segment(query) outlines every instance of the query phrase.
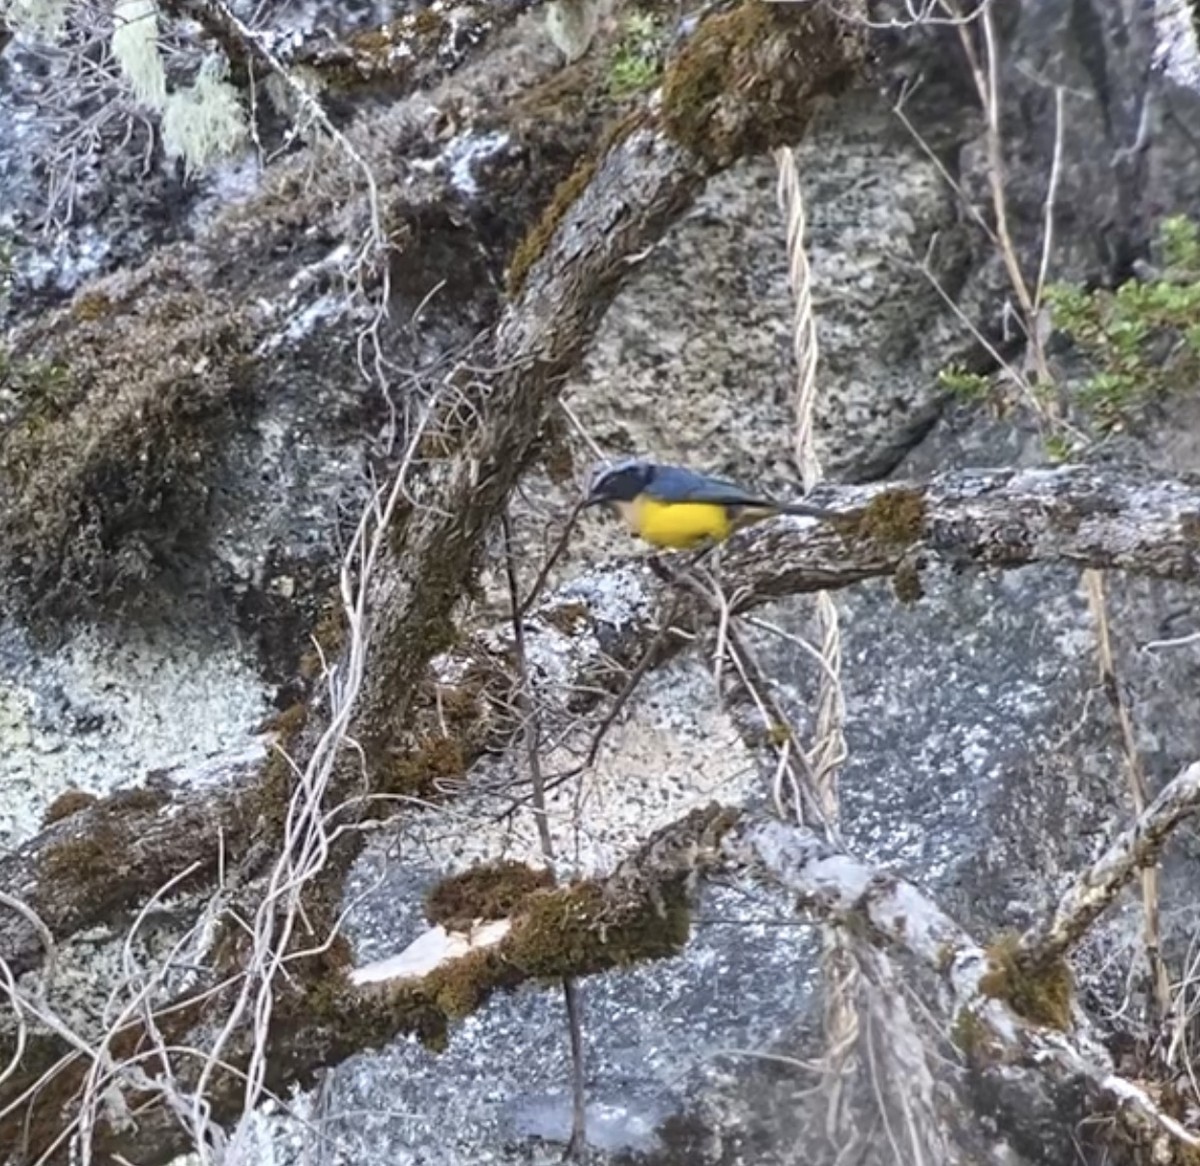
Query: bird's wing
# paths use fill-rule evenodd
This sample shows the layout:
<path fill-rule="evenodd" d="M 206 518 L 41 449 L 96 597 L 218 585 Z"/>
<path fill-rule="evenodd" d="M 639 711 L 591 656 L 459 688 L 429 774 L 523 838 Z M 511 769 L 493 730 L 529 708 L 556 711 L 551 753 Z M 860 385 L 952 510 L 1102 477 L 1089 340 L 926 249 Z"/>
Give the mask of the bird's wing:
<path fill-rule="evenodd" d="M 755 495 L 732 483 L 705 475 L 682 467 L 666 466 L 655 466 L 654 473 L 646 488 L 646 493 L 653 498 L 666 502 L 692 502 L 736 506 L 759 507 L 772 507 L 772 503 L 759 495 Z"/>

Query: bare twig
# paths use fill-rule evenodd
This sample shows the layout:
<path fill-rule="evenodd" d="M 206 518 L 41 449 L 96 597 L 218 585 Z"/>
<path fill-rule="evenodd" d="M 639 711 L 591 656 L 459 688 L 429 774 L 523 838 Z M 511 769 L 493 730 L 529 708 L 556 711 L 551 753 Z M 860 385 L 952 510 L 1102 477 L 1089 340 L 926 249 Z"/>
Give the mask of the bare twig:
<path fill-rule="evenodd" d="M 1095 623 L 1101 684 L 1118 723 L 1123 758 L 1134 811 L 1140 817 L 1146 813 L 1147 793 L 1144 769 L 1137 745 L 1132 718 L 1118 679 L 1107 613 L 1107 602 L 1103 574 L 1090 570 L 1083 573 L 1089 601 Z M 1161 950 L 1160 903 L 1158 870 L 1153 862 L 1140 864 L 1143 912 L 1144 949 L 1149 966 L 1154 998 L 1160 1020 L 1169 1016 L 1171 998 L 1170 981 Z"/>
<path fill-rule="evenodd" d="M 531 800 L 543 856 L 550 870 L 554 869 L 554 849 L 546 808 L 546 784 L 541 762 L 541 722 L 530 679 L 511 519 L 507 508 L 501 518 L 504 547 L 504 561 L 509 597 L 518 682 L 517 699 L 524 723 L 525 753 L 532 784 Z M 586 1104 L 581 1003 L 577 986 L 571 976 L 565 976 L 561 980 L 567 1016 L 572 1068 L 572 1127 L 564 1155 L 564 1160 L 576 1160 L 586 1147 Z"/>

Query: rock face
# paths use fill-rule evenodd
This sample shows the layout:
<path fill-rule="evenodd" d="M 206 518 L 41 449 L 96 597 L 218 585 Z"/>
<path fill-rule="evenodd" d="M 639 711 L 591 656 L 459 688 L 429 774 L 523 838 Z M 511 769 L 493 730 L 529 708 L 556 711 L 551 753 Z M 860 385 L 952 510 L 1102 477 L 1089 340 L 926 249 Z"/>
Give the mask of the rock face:
<path fill-rule="evenodd" d="M 59 644 L 32 642 L 17 619 L 0 631 L 0 830 L 10 846 L 32 833 L 41 808 L 69 784 L 97 793 L 139 772 L 242 746 L 269 702 L 294 698 L 296 667 L 362 503 L 396 460 L 408 411 L 494 314 L 516 229 L 546 200 L 588 118 L 505 136 L 487 122 L 487 102 L 549 72 L 550 51 L 528 31 L 496 46 L 492 68 L 438 94 L 463 123 L 435 129 L 419 100 L 368 110 L 349 133 L 383 176 L 389 229 L 406 231 L 411 245 L 391 273 L 392 311 L 378 322 L 396 396 L 381 402 L 356 370 L 369 301 L 343 301 L 345 223 L 366 221 L 363 188 L 331 150 L 276 163 L 241 210 L 223 205 L 225 187 L 184 188 L 163 172 L 113 203 L 135 155 L 115 150 L 81 184 L 82 227 L 35 246 L 23 231 L 35 194 L 29 109 L 46 84 L 9 45 L 0 95 L 0 177 L 10 190 L 0 227 L 21 239 L 11 315 L 16 360 L 30 361 L 33 341 L 105 308 L 157 265 L 214 306 L 248 305 L 233 346 L 258 361 L 245 397 L 204 445 L 189 541 L 163 547 L 159 520 L 121 511 L 103 536 L 145 551 L 136 602 L 87 609 L 83 626 L 52 613 Z M 999 576 L 930 563 L 915 604 L 878 582 L 840 594 L 848 759 L 841 777 L 841 827 L 849 850 L 916 880 L 980 938 L 1030 923 L 1132 811 L 1120 733 L 1098 671 L 1094 618 L 1077 574 L 1038 566 Z M 821 362 L 817 444 L 828 476 L 845 481 L 1044 460 L 1042 436 L 1020 407 L 1001 417 L 945 399 L 936 374 L 952 361 L 982 362 L 966 320 L 1008 359 L 1021 360 L 1005 266 L 973 213 L 991 216 L 988 148 L 957 31 L 943 26 L 880 33 L 877 83 L 831 106 L 796 151 L 806 195 Z M 821 1051 L 820 935 L 798 923 L 786 899 L 725 887 L 706 891 L 685 953 L 583 983 L 590 1149 L 595 1162 L 676 1164 L 895 1162 L 894 1134 L 873 1090 L 862 1054 L 832 1143 L 810 1065 Z M 724 174 L 633 274 L 564 396 L 582 430 L 608 454 L 642 451 L 786 492 L 794 488 L 792 329 L 786 246 L 771 160 L 759 159 Z M 1049 220 L 1053 277 L 1111 286 L 1129 277 L 1165 213 L 1200 215 L 1200 151 L 1191 132 L 1200 104 L 1186 67 L 1195 38 L 1143 6 L 1089 0 L 1028 0 L 996 7 L 1006 195 L 1016 254 L 1025 273 L 1036 273 Z M 298 1103 L 298 1117 L 320 1125 L 322 1162 L 373 1164 L 557 1161 L 570 1127 L 569 1048 L 558 990 L 525 988 L 463 1021 L 439 1055 L 406 1041 L 352 1059 Z M 722 709 L 703 644 L 650 676 L 614 729 L 592 773 L 558 790 L 549 807 L 561 872 L 605 872 L 649 830 L 706 801 L 763 802 L 771 782 Z M 346 931 L 360 963 L 397 949 L 422 930 L 421 896 L 441 876 L 484 857 L 540 858 L 532 816 L 496 822 L 505 782 L 527 775 L 517 749 L 481 763 L 468 796 L 380 835 L 354 869 Z M 1149 646 L 1195 630 L 1190 587 L 1108 578 L 1117 679 L 1152 791 L 1200 753 L 1200 661 L 1196 644 Z M 1107 1025 L 1129 988 L 1135 1011 L 1148 1002 L 1133 896 L 1099 926 L 1077 958 L 1082 1003 Z M 780 698 L 807 732 L 818 674 L 794 638 L 813 634 L 811 599 L 774 604 L 747 633 Z M 999 1126 L 942 1116 L 947 1162 L 1071 1161 L 1073 1129 L 1049 1114 L 1038 1138 L 1011 1135 L 1011 1115 L 995 1103 Z M 548 464 L 513 508 L 525 577 L 531 579 L 579 484 Z M 99 402 L 103 378 L 74 382 L 67 416 L 34 417 L 33 395 L 0 366 L 0 456 Z M 1183 839 L 1163 864 L 1164 954 L 1181 969 L 1195 928 L 1188 903 L 1200 854 Z M 1198 460 L 1191 402 L 1184 396 L 1127 456 L 1192 470 Z M 262 1160 L 301 1161 L 314 1127 L 269 1114 L 256 1124 Z M 558 577 L 628 548 L 613 523 L 585 518 Z M 936 1083 L 943 1116 L 990 1110 L 949 1067 Z M 499 561 L 485 571 L 479 615 L 504 607 Z M 103 461 L 71 486 L 84 501 L 105 483 Z M 79 277 L 117 272 L 67 305 Z M 576 470 L 593 456 L 577 434 L 566 439 Z M 900 1000 L 897 978 L 862 990 Z M 567 768 L 579 731 L 549 763 Z M 919 141 L 892 112 L 905 82 L 904 111 Z M 66 513 L 58 540 L 80 537 Z M 19 566 L 14 533 L 0 554 Z"/>

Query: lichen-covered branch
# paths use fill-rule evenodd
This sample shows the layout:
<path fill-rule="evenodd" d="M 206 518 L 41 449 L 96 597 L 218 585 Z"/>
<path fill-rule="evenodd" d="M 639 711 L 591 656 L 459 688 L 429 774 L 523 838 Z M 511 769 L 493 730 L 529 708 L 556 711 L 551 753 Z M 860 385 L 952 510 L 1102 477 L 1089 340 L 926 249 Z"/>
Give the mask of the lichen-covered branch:
<path fill-rule="evenodd" d="M 263 772 L 264 747 L 257 743 L 249 750 L 136 787 L 121 790 L 101 799 L 66 796 L 51 805 L 46 826 L 37 836 L 0 861 L 0 884 L 34 911 L 55 943 L 78 932 L 122 918 L 182 871 L 192 868 L 188 885 L 177 889 L 211 885 L 223 860 L 230 875 L 252 860 L 252 839 L 263 832 L 266 817 L 276 810 L 271 791 L 279 767 Z M 36 968 L 46 955 L 43 934 L 25 915 L 0 905 L 0 958 L 17 976 Z"/>
<path fill-rule="evenodd" d="M 1114 1110 L 1131 1135 L 1165 1141 L 1156 1161 L 1186 1161 L 1181 1148 L 1200 1144 L 1195 1134 L 1159 1106 L 1138 1084 L 1114 1073 L 1110 1055 L 1078 1011 L 1067 1032 L 1022 1014 L 1019 994 L 1002 992 L 1001 957 L 975 940 L 914 883 L 848 855 L 802 827 L 713 804 L 659 831 L 608 879 L 548 890 L 509 864 L 497 864 L 490 881 L 485 870 L 471 872 L 469 889 L 463 880 L 448 880 L 447 894 L 461 925 L 470 918 L 492 919 L 501 913 L 488 905 L 506 902 L 508 930 L 498 942 L 440 964 L 425 976 L 377 975 L 369 986 L 345 991 L 346 1024 L 366 1014 L 372 1025 L 391 1031 L 398 1017 L 441 1015 L 443 1022 L 476 1009 L 495 991 L 511 988 L 533 976 L 586 975 L 628 962 L 669 954 L 687 941 L 686 905 L 679 895 L 700 878 L 733 875 L 786 891 L 803 914 L 849 928 L 862 940 L 922 966 L 942 988 L 941 998 L 927 1002 L 948 1017 L 955 1040 L 973 1070 L 975 1083 L 1017 1098 L 1047 1098 L 1082 1119 L 1093 1110 Z M 520 889 L 515 896 L 503 892 L 510 883 Z"/>
<path fill-rule="evenodd" d="M 1076 1009 L 1069 1033 L 1031 1019 L 1016 1008 L 1022 998 L 994 947 L 983 948 L 917 886 L 838 851 L 806 830 L 777 821 L 743 816 L 722 835 L 720 850 L 727 863 L 751 876 L 764 879 L 796 895 L 799 907 L 825 920 L 848 926 L 871 941 L 917 960 L 938 977 L 947 998 L 941 1002 L 952 1019 L 952 1035 L 971 1068 L 975 1090 L 988 1096 L 991 1108 L 1000 1112 L 1004 1130 L 1019 1148 L 1024 1140 L 1038 1156 L 1050 1150 L 1020 1124 L 1048 1103 L 1060 1114 L 1075 1114 L 1077 1119 L 1113 1112 L 1130 1140 L 1155 1147 L 1148 1160 L 1181 1166 L 1191 1161 L 1200 1139 L 1135 1082 L 1114 1072 L 1111 1056 L 1083 1014 Z"/>
<path fill-rule="evenodd" d="M 1052 916 L 1032 926 L 1021 937 L 1016 958 L 1035 969 L 1060 958 L 1081 939 L 1091 925 L 1139 870 L 1155 862 L 1174 828 L 1184 819 L 1200 810 L 1200 761 L 1190 765 L 1166 785 L 1134 823 L 1124 830 L 1095 862 L 1078 875 L 1059 902 Z"/>
<path fill-rule="evenodd" d="M 1135 574 L 1186 581 L 1195 577 L 1200 549 L 1200 486 L 1185 479 L 1147 476 L 1112 467 L 1068 466 L 1047 469 L 950 471 L 926 483 L 890 482 L 859 486 L 826 486 L 813 498 L 846 516 L 829 522 L 783 517 L 737 533 L 720 551 L 720 576 L 734 611 L 744 611 L 785 595 L 844 588 L 866 580 L 918 570 L 921 560 L 937 555 L 954 563 L 1009 570 L 1034 563 L 1123 569 Z M 577 711 L 598 687 L 612 687 L 655 632 L 667 586 L 636 554 L 597 567 L 552 593 L 527 618 L 526 639 L 529 653 L 545 662 L 544 673 L 556 679 L 538 699 Z M 489 630 L 442 659 L 440 671 L 450 678 L 507 639 L 506 629 Z M 676 609 L 676 621 L 686 628 L 712 618 L 710 610 L 688 599 Z"/>
<path fill-rule="evenodd" d="M 411 696 L 427 661 L 448 642 L 450 613 L 479 564 L 485 537 L 536 451 L 538 437 L 563 375 L 575 365 L 629 270 L 625 260 L 653 245 L 690 203 L 710 175 L 747 153 L 799 138 L 821 99 L 844 89 L 861 67 L 863 43 L 835 14 L 822 6 L 781 6 L 746 0 L 735 12 L 754 29 L 747 40 L 741 23 L 722 27 L 738 44 L 737 67 L 726 66 L 719 80 L 686 49 L 668 77 L 695 69 L 698 83 L 688 96 L 697 111 L 710 111 L 691 135 L 673 134 L 650 117 L 633 125 L 595 162 L 590 179 L 567 208 L 555 208 L 555 226 L 477 364 L 495 369 L 481 391 L 479 419 L 435 504 L 411 519 L 375 605 L 378 613 L 373 645 L 376 660 L 359 721 L 368 743 L 385 744 L 405 718 Z M 710 44 L 722 34 L 709 26 L 727 17 L 710 17 L 695 33 L 696 43 Z M 705 145 L 718 133 L 723 146 L 716 153 Z M 781 85 L 768 83 L 779 72 Z"/>

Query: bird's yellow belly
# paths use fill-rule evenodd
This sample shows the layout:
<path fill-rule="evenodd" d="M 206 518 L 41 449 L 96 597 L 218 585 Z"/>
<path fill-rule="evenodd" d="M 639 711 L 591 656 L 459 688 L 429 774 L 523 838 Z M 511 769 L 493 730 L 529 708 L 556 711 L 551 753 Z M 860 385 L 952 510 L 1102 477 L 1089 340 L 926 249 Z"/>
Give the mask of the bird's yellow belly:
<path fill-rule="evenodd" d="M 634 502 L 625 516 L 631 528 L 644 540 L 658 547 L 685 549 L 696 545 L 706 539 L 720 541 L 728 537 L 732 526 L 726 509 L 723 505 L 705 503 L 665 503 L 643 497 Z"/>

